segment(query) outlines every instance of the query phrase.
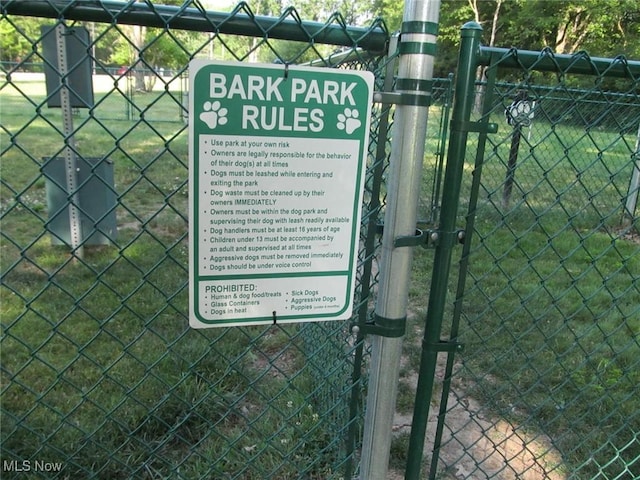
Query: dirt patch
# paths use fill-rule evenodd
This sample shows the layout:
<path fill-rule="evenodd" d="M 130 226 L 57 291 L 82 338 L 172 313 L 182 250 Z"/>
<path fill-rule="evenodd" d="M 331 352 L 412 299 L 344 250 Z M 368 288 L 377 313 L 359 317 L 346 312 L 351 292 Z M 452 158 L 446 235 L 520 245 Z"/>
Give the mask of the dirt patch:
<path fill-rule="evenodd" d="M 479 402 L 464 394 L 465 386 L 459 383 L 452 388 L 448 396 L 446 422 L 439 456 L 440 460 L 438 478 L 460 480 L 464 479 L 521 480 L 563 480 L 567 477 L 560 472 L 562 463 L 561 456 L 553 447 L 549 438 L 538 433 L 529 433 L 519 426 L 501 418 L 495 416 Z M 432 402 L 429 415 L 423 459 L 426 468 L 430 465 L 439 408 L 439 394 Z M 411 428 L 412 414 L 398 414 L 394 418 L 393 431 L 394 435 L 408 434 Z M 402 378 L 415 389 L 418 377 L 415 372 Z M 389 471 L 388 480 L 400 480 L 404 478 L 403 472 Z M 440 382 L 444 376 L 444 358 L 437 368 L 436 375 Z"/>
<path fill-rule="evenodd" d="M 639 244 L 640 246 L 640 233 L 636 230 L 629 228 L 621 229 L 616 232 L 619 238 L 632 243 Z"/>
<path fill-rule="evenodd" d="M 285 379 L 293 373 L 295 369 L 294 367 L 295 361 L 294 355 L 288 351 L 284 351 L 274 355 L 268 353 L 258 351 L 255 355 L 251 364 L 254 369 L 262 376 L 267 376 L 281 379 Z"/>

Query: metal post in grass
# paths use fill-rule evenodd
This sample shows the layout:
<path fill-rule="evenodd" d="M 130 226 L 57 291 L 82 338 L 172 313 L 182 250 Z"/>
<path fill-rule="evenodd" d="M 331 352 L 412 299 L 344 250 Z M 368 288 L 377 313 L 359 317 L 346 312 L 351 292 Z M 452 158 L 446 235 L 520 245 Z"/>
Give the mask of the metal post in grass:
<path fill-rule="evenodd" d="M 514 182 L 521 137 L 523 126 L 530 126 L 533 113 L 531 105 L 526 91 L 520 91 L 511 105 L 506 109 L 505 114 L 508 122 L 513 128 L 509 155 L 507 169 L 503 191 L 502 205 L 504 210 L 508 209 Z"/>
<path fill-rule="evenodd" d="M 419 480 L 421 471 L 424 445 L 438 353 L 455 349 L 457 345 L 441 341 L 440 338 L 445 308 L 452 253 L 459 239 L 456 223 L 460 191 L 468 133 L 476 128 L 469 120 L 473 106 L 475 78 L 482 29 L 480 25 L 474 22 L 469 22 L 463 26 L 461 34 L 461 46 L 455 83 L 454 104 L 452 112 L 451 129 L 443 187 L 443 191 L 437 244 L 435 249 L 430 291 L 423 339 L 419 373 L 405 476 L 405 480 Z M 434 478 L 433 470 L 430 478 Z"/>
<path fill-rule="evenodd" d="M 405 330 L 409 280 L 413 253 L 411 248 L 397 246 L 397 238 L 416 236 L 417 206 L 421 183 L 421 175 L 425 146 L 427 115 L 431 97 L 432 77 L 440 4 L 439 0 L 409 0 L 405 4 L 399 51 L 398 75 L 395 92 L 389 96 L 389 102 L 396 104 L 392 137 L 386 208 L 383 233 L 378 295 L 373 324 L 367 326 L 366 332 L 372 334 L 372 356 L 365 419 L 360 478 L 366 480 L 385 479 L 387 474 L 400 364 L 402 341 Z"/>
<path fill-rule="evenodd" d="M 508 209 L 514 182 L 519 148 L 521 136 L 521 124 L 517 124 L 513 126 L 508 162 L 503 191 L 502 204 L 504 210 Z"/>
<path fill-rule="evenodd" d="M 80 259 L 84 257 L 82 226 L 80 216 L 77 172 L 76 146 L 75 144 L 71 103 L 69 87 L 69 77 L 67 57 L 66 38 L 67 32 L 64 23 L 59 23 L 56 27 L 57 68 L 61 80 L 60 97 L 60 102 L 63 121 L 65 170 L 66 186 L 69 199 L 69 215 L 70 241 L 73 254 Z"/>

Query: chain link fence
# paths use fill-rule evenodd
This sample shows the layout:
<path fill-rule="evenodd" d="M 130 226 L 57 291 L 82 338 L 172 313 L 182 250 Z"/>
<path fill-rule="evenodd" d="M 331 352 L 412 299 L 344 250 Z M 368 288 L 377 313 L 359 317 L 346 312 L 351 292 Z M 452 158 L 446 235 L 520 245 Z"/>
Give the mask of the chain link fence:
<path fill-rule="evenodd" d="M 31 45 L 30 54 L 2 63 L 1 189 L 0 193 L 2 298 L 1 398 L 2 478 L 120 478 L 323 479 L 352 477 L 357 471 L 368 352 L 362 333 L 352 334 L 351 325 L 369 321 L 377 282 L 378 234 L 384 203 L 391 106 L 374 106 L 353 321 L 281 326 L 190 330 L 187 317 L 187 63 L 193 57 L 244 62 L 273 62 L 368 70 L 376 74 L 376 90 L 385 91 L 387 33 L 380 22 L 367 28 L 351 27 L 338 14 L 321 23 L 303 21 L 293 8 L 276 17 L 256 15 L 244 2 L 227 13 L 209 12 L 196 0 L 174 8 L 143 2 L 2 1 L 1 31 Z M 467 183 L 462 199 L 473 236 L 463 247 L 460 279 L 470 275 L 451 311 L 450 337 L 465 344 L 465 351 L 438 367 L 443 393 L 430 476 L 444 478 L 545 479 L 631 479 L 640 477 L 640 299 L 639 174 L 640 74 L 625 58 L 602 62 L 579 53 L 566 64 L 549 52 L 528 52 L 488 50 L 486 82 L 478 85 L 476 120 L 499 123 L 498 134 L 470 135 Z M 66 131 L 61 110 L 46 107 L 52 95 L 45 86 L 44 67 L 58 68 L 44 56 L 42 25 L 87 29 L 94 95 L 91 105 L 73 108 L 73 129 Z M 434 81 L 424 168 L 421 226 L 437 226 L 444 148 L 448 129 L 451 80 Z M 69 146 L 77 153 L 80 183 L 76 196 L 66 193 L 59 163 Z M 67 205 L 71 200 L 84 220 L 83 256 L 71 254 Z M 405 371 L 409 370 L 418 349 L 414 325 L 409 329 Z M 434 252 L 417 250 L 415 271 L 430 270 Z M 105 61 L 105 50 L 120 47 L 119 62 Z M 406 445 L 397 441 L 393 455 Z"/>
<path fill-rule="evenodd" d="M 439 417 L 441 438 L 436 441 L 430 477 L 436 478 L 513 479 L 639 479 L 640 475 L 640 224 L 637 199 L 638 190 L 640 127 L 640 67 L 627 59 L 592 59 L 584 53 L 569 56 L 501 49 L 484 49 L 486 82 L 478 84 L 476 120 L 499 124 L 498 133 L 472 135 L 468 147 L 469 184 L 460 204 L 468 203 L 468 227 L 474 238 L 464 246 L 460 276 L 468 272 L 467 286 L 458 287 L 457 307 L 454 311 L 450 337 L 464 344 L 464 352 L 438 369 L 444 387 Z"/>
<path fill-rule="evenodd" d="M 209 12 L 196 0 L 173 8 L 145 2 L 50 2 L 2 2 L 1 31 L 33 46 L 27 56 L 3 64 L 0 92 L 2 99 L 1 155 L 2 387 L 2 478 L 74 478 L 112 479 L 124 478 L 309 479 L 348 478 L 357 469 L 367 352 L 362 338 L 353 336 L 349 325 L 366 321 L 377 281 L 375 267 L 378 244 L 375 234 L 384 200 L 387 134 L 379 131 L 384 108 L 374 107 L 354 319 L 350 322 L 195 330 L 188 328 L 187 177 L 188 162 L 186 69 L 190 58 L 290 63 L 371 70 L 379 80 L 385 67 L 386 29 L 379 21 L 366 28 L 350 27 L 338 13 L 323 23 L 303 21 L 292 7 L 278 17 L 258 16 L 244 2 L 227 13 Z M 49 96 L 41 66 L 58 67 L 44 56 L 41 25 L 86 28 L 90 39 L 85 50 L 92 62 L 93 103 L 73 110 L 73 130 L 65 132 L 61 109 L 47 108 Z M 77 196 L 67 192 L 55 164 L 69 146 L 78 157 L 79 181 Z M 69 201 L 78 209 L 84 230 L 83 256 L 70 253 L 67 208 Z M 110 49 L 129 57 L 128 63 L 109 64 L 104 53 Z"/>

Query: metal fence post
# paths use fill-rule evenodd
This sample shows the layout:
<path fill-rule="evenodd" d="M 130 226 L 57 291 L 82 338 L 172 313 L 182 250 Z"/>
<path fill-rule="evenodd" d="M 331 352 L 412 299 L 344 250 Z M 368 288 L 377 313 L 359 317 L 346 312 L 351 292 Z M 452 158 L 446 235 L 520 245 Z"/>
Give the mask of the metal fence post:
<path fill-rule="evenodd" d="M 476 22 L 469 22 L 462 27 L 461 42 L 452 113 L 451 130 L 443 188 L 443 195 L 439 228 L 439 239 L 435 250 L 430 293 L 424 333 L 420 366 L 405 478 L 409 480 L 416 480 L 420 477 L 426 429 L 433 387 L 438 352 L 444 350 L 440 340 L 440 336 L 445 306 L 452 251 L 456 242 L 456 221 L 467 138 L 471 127 L 469 120 L 473 106 L 475 74 L 482 28 Z"/>
<path fill-rule="evenodd" d="M 430 103 L 431 83 L 440 5 L 439 0 L 418 0 L 406 2 L 399 49 L 400 57 L 396 93 L 392 103 L 397 103 L 395 116 L 383 237 L 379 292 L 375 312 L 372 346 L 372 355 L 362 451 L 361 480 L 386 479 L 391 442 L 391 430 L 395 408 L 402 342 L 405 328 L 407 299 L 412 257 L 412 248 L 395 248 L 396 238 L 415 235 L 418 199 L 420 188 L 428 109 Z"/>
<path fill-rule="evenodd" d="M 57 55 L 57 66 L 61 84 L 60 93 L 60 100 L 63 120 L 65 169 L 66 189 L 69 199 L 69 212 L 70 242 L 73 255 L 80 259 L 84 258 L 84 252 L 81 221 L 80 217 L 76 153 L 71 102 L 70 99 L 69 76 L 66 41 L 66 26 L 61 23 L 55 27 Z"/>

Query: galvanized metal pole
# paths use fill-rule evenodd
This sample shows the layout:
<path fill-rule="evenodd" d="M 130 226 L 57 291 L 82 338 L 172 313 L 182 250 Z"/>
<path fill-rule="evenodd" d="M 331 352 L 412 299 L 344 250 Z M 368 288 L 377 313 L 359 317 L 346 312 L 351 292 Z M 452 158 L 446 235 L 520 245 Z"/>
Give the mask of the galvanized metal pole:
<path fill-rule="evenodd" d="M 376 334 L 372 341 L 372 357 L 365 419 L 360 480 L 383 480 L 387 474 L 400 364 L 402 341 L 406 319 L 407 301 L 413 249 L 394 245 L 397 238 L 415 235 L 418 203 L 424 154 L 428 108 L 430 101 L 432 75 L 440 4 L 440 0 L 407 0 L 405 7 L 399 49 L 400 54 L 395 98 L 396 108 L 394 119 L 388 188 L 381 256 L 379 289 L 375 312 Z"/>
<path fill-rule="evenodd" d="M 452 253 L 453 248 L 457 243 L 457 232 L 456 223 L 461 181 L 468 134 L 471 128 L 470 117 L 473 106 L 475 77 L 482 28 L 477 23 L 471 22 L 462 27 L 460 53 L 456 78 L 450 137 L 443 188 L 443 195 L 439 227 L 439 240 L 434 253 L 434 261 L 425 326 L 419 374 L 409 447 L 409 452 L 405 480 L 418 480 L 420 476 L 426 431 L 438 354 L 444 346 L 439 342 L 444 314 Z M 433 479 L 436 472 L 430 472 Z"/>
<path fill-rule="evenodd" d="M 67 30 L 64 24 L 60 23 L 56 27 L 57 67 L 61 82 L 60 95 L 60 100 L 63 123 L 65 165 L 66 190 L 69 200 L 69 210 L 70 242 L 73 254 L 82 260 L 84 253 L 82 228 L 79 205 L 79 196 L 78 192 L 76 148 L 74 136 L 72 112 L 69 84 L 69 76 L 66 43 Z"/>

